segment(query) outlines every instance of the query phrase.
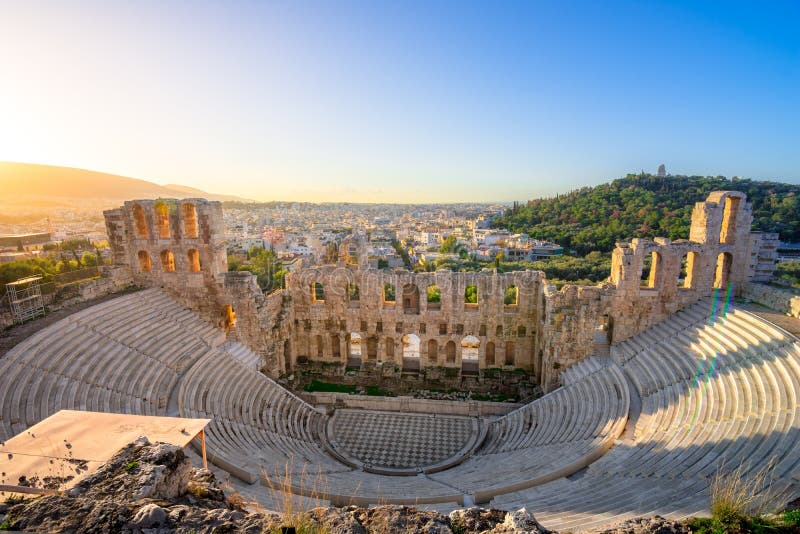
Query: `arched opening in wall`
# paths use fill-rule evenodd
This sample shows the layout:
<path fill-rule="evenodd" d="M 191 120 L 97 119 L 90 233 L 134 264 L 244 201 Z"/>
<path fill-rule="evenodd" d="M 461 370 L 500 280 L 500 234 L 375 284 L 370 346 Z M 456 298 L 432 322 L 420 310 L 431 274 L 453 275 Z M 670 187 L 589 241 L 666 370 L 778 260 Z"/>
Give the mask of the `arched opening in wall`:
<path fill-rule="evenodd" d="M 676 286 L 680 288 L 684 288 L 688 275 L 688 254 L 684 254 L 681 259 L 678 276 L 676 280 Z"/>
<path fill-rule="evenodd" d="M 375 336 L 372 336 L 367 339 L 367 356 L 368 360 L 373 360 L 371 361 L 377 360 L 377 349 L 378 341 Z"/>
<path fill-rule="evenodd" d="M 175 273 L 175 265 L 174 256 L 172 252 L 168 250 L 163 250 L 160 254 L 161 263 L 162 271 L 164 272 Z"/>
<path fill-rule="evenodd" d="M 140 272 L 151 272 L 152 264 L 150 256 L 148 252 L 143 250 L 139 250 L 137 254 L 138 258 Z"/>
<path fill-rule="evenodd" d="M 394 361 L 395 353 L 395 343 L 392 337 L 387 337 L 385 340 L 385 356 L 384 361 L 390 362 Z"/>
<path fill-rule="evenodd" d="M 383 303 L 386 304 L 394 305 L 396 301 L 396 296 L 395 289 L 394 285 L 389 283 L 385 283 L 382 289 L 382 293 Z"/>
<path fill-rule="evenodd" d="M 419 373 L 420 369 L 420 338 L 415 334 L 406 334 L 401 339 L 403 347 L 403 372 L 412 373 Z"/>
<path fill-rule="evenodd" d="M 284 365 L 286 371 L 290 371 L 292 369 L 292 365 L 291 346 L 289 340 L 285 340 L 283 346 Z"/>
<path fill-rule="evenodd" d="M 349 282 L 347 285 L 347 290 L 348 302 L 352 307 L 356 307 L 360 306 L 360 294 L 359 290 L 358 285 L 353 282 Z"/>
<path fill-rule="evenodd" d="M 511 341 L 507 341 L 505 344 L 505 356 L 504 365 L 511 366 L 515 365 L 515 344 Z"/>
<path fill-rule="evenodd" d="M 427 356 L 429 364 L 435 364 L 438 359 L 438 342 L 434 339 L 430 339 L 427 344 Z"/>
<path fill-rule="evenodd" d="M 155 203 L 154 211 L 155 211 L 156 224 L 158 231 L 158 235 L 160 239 L 167 239 L 171 237 L 169 221 L 169 209 L 166 203 L 161 201 Z"/>
<path fill-rule="evenodd" d="M 473 375 L 477 375 L 479 368 L 479 361 L 480 339 L 474 336 L 470 335 L 463 338 L 461 342 L 462 370 L 462 374 Z"/>
<path fill-rule="evenodd" d="M 719 242 L 723 244 L 733 244 L 735 240 L 736 226 L 736 219 L 740 202 L 740 198 L 736 197 L 726 197 L 725 202 L 720 230 Z"/>
<path fill-rule="evenodd" d="M 506 287 L 504 294 L 504 306 L 518 306 L 518 288 L 513 285 Z"/>
<path fill-rule="evenodd" d="M 697 252 L 689 252 L 685 258 L 685 273 L 682 287 L 688 289 L 694 289 L 697 277 L 699 275 L 700 261 L 700 254 Z"/>
<path fill-rule="evenodd" d="M 198 228 L 195 204 L 187 203 L 182 205 L 183 235 L 186 238 L 198 238 Z"/>
<path fill-rule="evenodd" d="M 456 346 L 453 340 L 448 341 L 445 347 L 445 355 L 447 363 L 455 363 L 456 359 Z"/>
<path fill-rule="evenodd" d="M 486 366 L 492 366 L 496 365 L 495 360 L 495 346 L 494 342 L 489 341 L 486 345 L 485 354 Z"/>
<path fill-rule="evenodd" d="M 340 338 L 338 334 L 333 334 L 331 337 L 331 342 L 332 354 L 333 358 L 337 359 L 341 359 L 341 351 Z"/>
<path fill-rule="evenodd" d="M 465 289 L 464 298 L 464 304 L 467 309 L 477 308 L 478 304 L 478 290 L 476 285 L 467 285 Z"/>
<path fill-rule="evenodd" d="M 441 303 L 441 290 L 438 285 L 432 284 L 434 285 L 429 285 L 426 289 L 427 300 L 426 304 L 427 309 L 432 310 L 436 310 L 440 309 Z"/>
<path fill-rule="evenodd" d="M 661 254 L 655 251 L 651 255 L 651 259 L 649 273 L 647 281 L 647 288 L 657 288 L 660 281 L 661 273 L 663 266 Z"/>
<path fill-rule="evenodd" d="M 316 356 L 318 360 L 324 358 L 324 348 L 323 339 L 321 335 L 315 335 L 315 342 Z"/>
<path fill-rule="evenodd" d="M 517 331 L 517 337 L 525 337 L 526 335 L 526 327 L 522 325 L 519 325 Z"/>
<path fill-rule="evenodd" d="M 718 255 L 715 273 L 714 288 L 727 289 L 730 279 L 732 260 L 732 254 L 725 252 Z"/>
<path fill-rule="evenodd" d="M 501 325 L 497 325 L 496 329 L 495 334 L 496 337 L 500 337 L 503 336 L 503 326 Z"/>
<path fill-rule="evenodd" d="M 324 302 L 325 298 L 324 289 L 322 284 L 318 282 L 313 282 L 311 285 L 311 296 L 313 302 Z"/>
<path fill-rule="evenodd" d="M 132 208 L 132 212 L 134 224 L 135 237 L 139 238 L 148 238 L 148 231 L 145 213 L 141 205 L 135 203 Z"/>
<path fill-rule="evenodd" d="M 420 299 L 419 295 L 419 291 L 416 285 L 412 284 L 406 284 L 403 288 L 402 303 L 403 301 L 403 309 L 405 314 L 419 314 L 419 303 Z"/>
<path fill-rule="evenodd" d="M 360 334 L 355 332 L 351 332 L 348 337 L 348 360 L 347 367 L 358 368 L 361 366 L 362 352 L 362 345 L 361 343 L 362 339 Z"/>
<path fill-rule="evenodd" d="M 236 315 L 231 305 L 225 305 L 222 310 L 222 325 L 223 329 L 228 330 L 236 325 Z"/>
<path fill-rule="evenodd" d="M 200 257 L 198 250 L 194 249 L 189 249 L 187 252 L 187 258 L 190 272 L 196 273 L 201 271 Z"/>
<path fill-rule="evenodd" d="M 594 355 L 604 355 L 602 356 L 610 355 L 609 343 L 612 338 L 612 323 L 611 318 L 606 314 L 598 316 L 595 327 L 594 340 Z"/>

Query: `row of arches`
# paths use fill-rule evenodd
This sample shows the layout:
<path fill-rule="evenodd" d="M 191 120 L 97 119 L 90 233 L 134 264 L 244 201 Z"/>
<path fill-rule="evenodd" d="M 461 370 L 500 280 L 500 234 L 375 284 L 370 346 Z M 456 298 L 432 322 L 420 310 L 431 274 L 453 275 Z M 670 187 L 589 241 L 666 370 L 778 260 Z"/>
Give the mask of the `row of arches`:
<path fill-rule="evenodd" d="M 175 258 L 173 252 L 169 250 L 162 250 L 159 255 L 161 268 L 162 272 L 172 273 L 176 272 L 176 267 Z M 199 253 L 197 249 L 188 249 L 186 256 L 188 271 L 194 273 L 201 272 L 201 265 Z M 152 271 L 152 261 L 149 252 L 145 250 L 140 250 L 137 254 L 139 265 L 139 272 L 148 273 Z"/>
<path fill-rule="evenodd" d="M 155 235 L 160 239 L 168 239 L 172 237 L 169 218 L 169 207 L 167 203 L 163 201 L 159 201 L 154 204 Z M 183 233 L 182 234 L 184 238 L 198 238 L 198 224 L 196 208 L 194 204 L 189 203 L 185 203 L 180 206 Z M 132 207 L 135 237 L 145 239 L 149 238 L 150 233 L 144 208 L 140 204 L 136 203 Z"/>
<path fill-rule="evenodd" d="M 685 289 L 696 289 L 698 278 L 700 277 L 701 253 L 694 251 L 690 251 L 682 256 L 679 270 L 676 281 L 676 286 Z M 656 288 L 662 285 L 664 273 L 663 264 L 663 258 L 660 252 L 654 250 L 649 257 L 649 269 L 647 269 L 646 261 L 643 269 L 643 284 L 648 288 Z M 732 261 L 732 255 L 728 252 L 718 253 L 715 266 L 713 288 L 726 288 L 730 280 Z M 644 278 L 645 273 L 648 278 Z"/>
<path fill-rule="evenodd" d="M 400 295 L 404 313 L 418 314 L 420 310 L 420 290 L 415 284 L 405 284 Z M 426 287 L 425 292 L 426 309 L 432 310 L 441 308 L 442 292 L 440 286 L 433 284 Z M 477 307 L 479 303 L 478 285 L 467 285 L 463 297 L 463 302 L 466 307 Z M 398 296 L 395 286 L 386 282 L 382 287 L 381 296 L 383 303 L 387 305 L 396 305 Z M 519 291 L 516 285 L 509 285 L 504 290 L 504 306 L 517 306 L 519 302 Z M 325 288 L 321 282 L 316 281 L 311 283 L 310 294 L 312 302 L 325 302 Z M 360 303 L 360 292 L 357 284 L 351 282 L 347 284 L 344 293 L 349 303 Z"/>
<path fill-rule="evenodd" d="M 487 367 L 504 365 L 511 366 L 516 364 L 516 342 L 509 340 L 499 342 L 489 341 L 482 348 L 480 339 L 471 335 L 463 337 L 458 345 L 453 339 L 441 344 L 437 339 L 430 339 L 425 343 L 415 334 L 406 334 L 399 338 L 388 336 L 380 338 L 374 335 L 364 336 L 357 332 L 351 332 L 342 338 L 339 334 L 329 335 L 329 344 L 326 344 L 325 336 L 319 334 L 310 339 L 309 356 L 320 360 L 326 358 L 341 359 L 345 349 L 348 362 L 379 361 L 379 348 L 382 344 L 381 361 L 395 361 L 396 357 L 401 355 L 404 363 L 408 360 L 421 360 L 424 355 L 428 365 L 455 364 L 460 351 L 461 363 L 477 363 L 483 355 Z M 284 346 L 286 362 L 291 361 L 290 344 L 287 340 Z"/>

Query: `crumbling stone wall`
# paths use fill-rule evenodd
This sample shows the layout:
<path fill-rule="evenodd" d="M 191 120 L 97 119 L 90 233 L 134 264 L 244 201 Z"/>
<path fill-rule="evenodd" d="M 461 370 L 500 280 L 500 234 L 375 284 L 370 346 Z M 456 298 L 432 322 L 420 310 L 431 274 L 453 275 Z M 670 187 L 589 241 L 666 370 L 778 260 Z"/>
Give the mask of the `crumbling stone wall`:
<path fill-rule="evenodd" d="M 251 273 L 227 272 L 221 203 L 197 199 L 136 200 L 104 213 L 115 265 L 128 268 L 135 284 L 161 287 L 263 356 L 264 371 L 276 377 L 308 361 L 340 368 L 356 366 L 377 376 L 428 371 L 449 376 L 474 376 L 486 368 L 523 369 L 532 372 L 547 390 L 558 384 L 560 371 L 602 350 L 597 334 L 616 344 L 637 334 L 680 309 L 716 292 L 738 297 L 747 283 L 768 280 L 772 275 L 778 238 L 776 234 L 750 233 L 752 210 L 743 193 L 719 190 L 694 206 L 689 240 L 635 239 L 614 248 L 609 282 L 597 287 L 564 286 L 559 292 L 547 284 L 542 272 L 414 273 L 404 270 L 377 270 L 365 264 L 363 251 L 348 242 L 341 246 L 338 264 L 304 269 L 286 275 L 286 288 L 264 296 Z M 439 299 L 428 300 L 428 287 L 438 287 Z M 516 298 L 506 304 L 508 288 L 516 287 Z M 477 295 L 477 302 L 467 302 L 466 294 Z M 644 273 L 648 256 L 653 266 Z"/>
<path fill-rule="evenodd" d="M 613 322 L 611 343 L 619 343 L 637 334 L 664 319 L 674 312 L 716 292 L 721 298 L 739 296 L 745 284 L 754 278 L 763 279 L 771 277 L 777 236 L 773 234 L 751 234 L 752 208 L 744 193 L 733 191 L 717 191 L 711 193 L 706 201 L 697 203 L 693 211 L 689 240 L 671 241 L 665 237 L 652 240 L 634 239 L 629 243 L 618 243 L 612 254 L 611 282 L 615 288 L 607 311 Z M 652 258 L 649 274 L 642 275 L 646 257 Z M 681 266 L 685 260 L 685 274 Z"/>
<path fill-rule="evenodd" d="M 495 272 L 457 273 L 442 270 L 435 273 L 414 273 L 400 269 L 392 271 L 358 267 L 341 263 L 302 270 L 286 276 L 286 290 L 291 300 L 292 330 L 285 357 L 288 369 L 298 362 L 317 360 L 360 366 L 365 364 L 388 365 L 409 370 L 440 366 L 470 371 L 492 367 L 522 368 L 538 374 L 541 368 L 542 340 L 543 273 L 528 271 L 500 274 Z M 439 288 L 440 302 L 428 302 L 428 289 L 431 285 Z M 511 305 L 505 303 L 506 290 L 514 286 L 518 296 Z M 468 287 L 477 292 L 477 303 L 464 302 Z M 418 362 L 412 357 L 412 346 L 419 339 Z M 390 290 L 394 289 L 394 301 L 387 299 Z"/>

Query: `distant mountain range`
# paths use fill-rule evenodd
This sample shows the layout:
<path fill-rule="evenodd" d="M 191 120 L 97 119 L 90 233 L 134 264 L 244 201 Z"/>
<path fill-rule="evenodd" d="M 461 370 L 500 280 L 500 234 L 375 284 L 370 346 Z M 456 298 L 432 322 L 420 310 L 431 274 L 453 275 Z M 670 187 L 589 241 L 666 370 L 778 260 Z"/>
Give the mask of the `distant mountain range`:
<path fill-rule="evenodd" d="M 231 195 L 214 194 L 190 187 L 172 184 L 163 186 L 144 180 L 82 169 L 25 163 L 0 162 L 0 204 L 35 203 L 41 205 L 48 204 L 67 204 L 78 201 L 99 201 L 120 202 L 126 200 L 141 198 L 180 198 L 199 197 L 211 200 L 230 201 L 246 201 L 247 199 Z"/>

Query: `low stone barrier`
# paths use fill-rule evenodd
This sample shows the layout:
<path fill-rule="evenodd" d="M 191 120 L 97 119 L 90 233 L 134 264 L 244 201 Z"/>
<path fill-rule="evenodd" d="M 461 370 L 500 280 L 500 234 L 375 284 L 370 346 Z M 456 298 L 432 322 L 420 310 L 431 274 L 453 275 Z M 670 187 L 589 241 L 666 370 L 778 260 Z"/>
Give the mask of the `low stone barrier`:
<path fill-rule="evenodd" d="M 480 401 L 456 401 L 425 399 L 420 399 L 406 396 L 390 397 L 382 397 L 362 395 L 353 395 L 342 393 L 317 392 L 298 394 L 301 398 L 310 404 L 346 408 L 382 411 L 394 411 L 412 413 L 417 413 L 470 416 L 502 416 L 521 406 L 517 403 L 511 403 Z"/>
<path fill-rule="evenodd" d="M 793 317 L 800 318 L 800 295 L 797 290 L 783 289 L 762 284 L 752 283 L 745 285 L 742 297 L 777 311 L 784 313 Z"/>

